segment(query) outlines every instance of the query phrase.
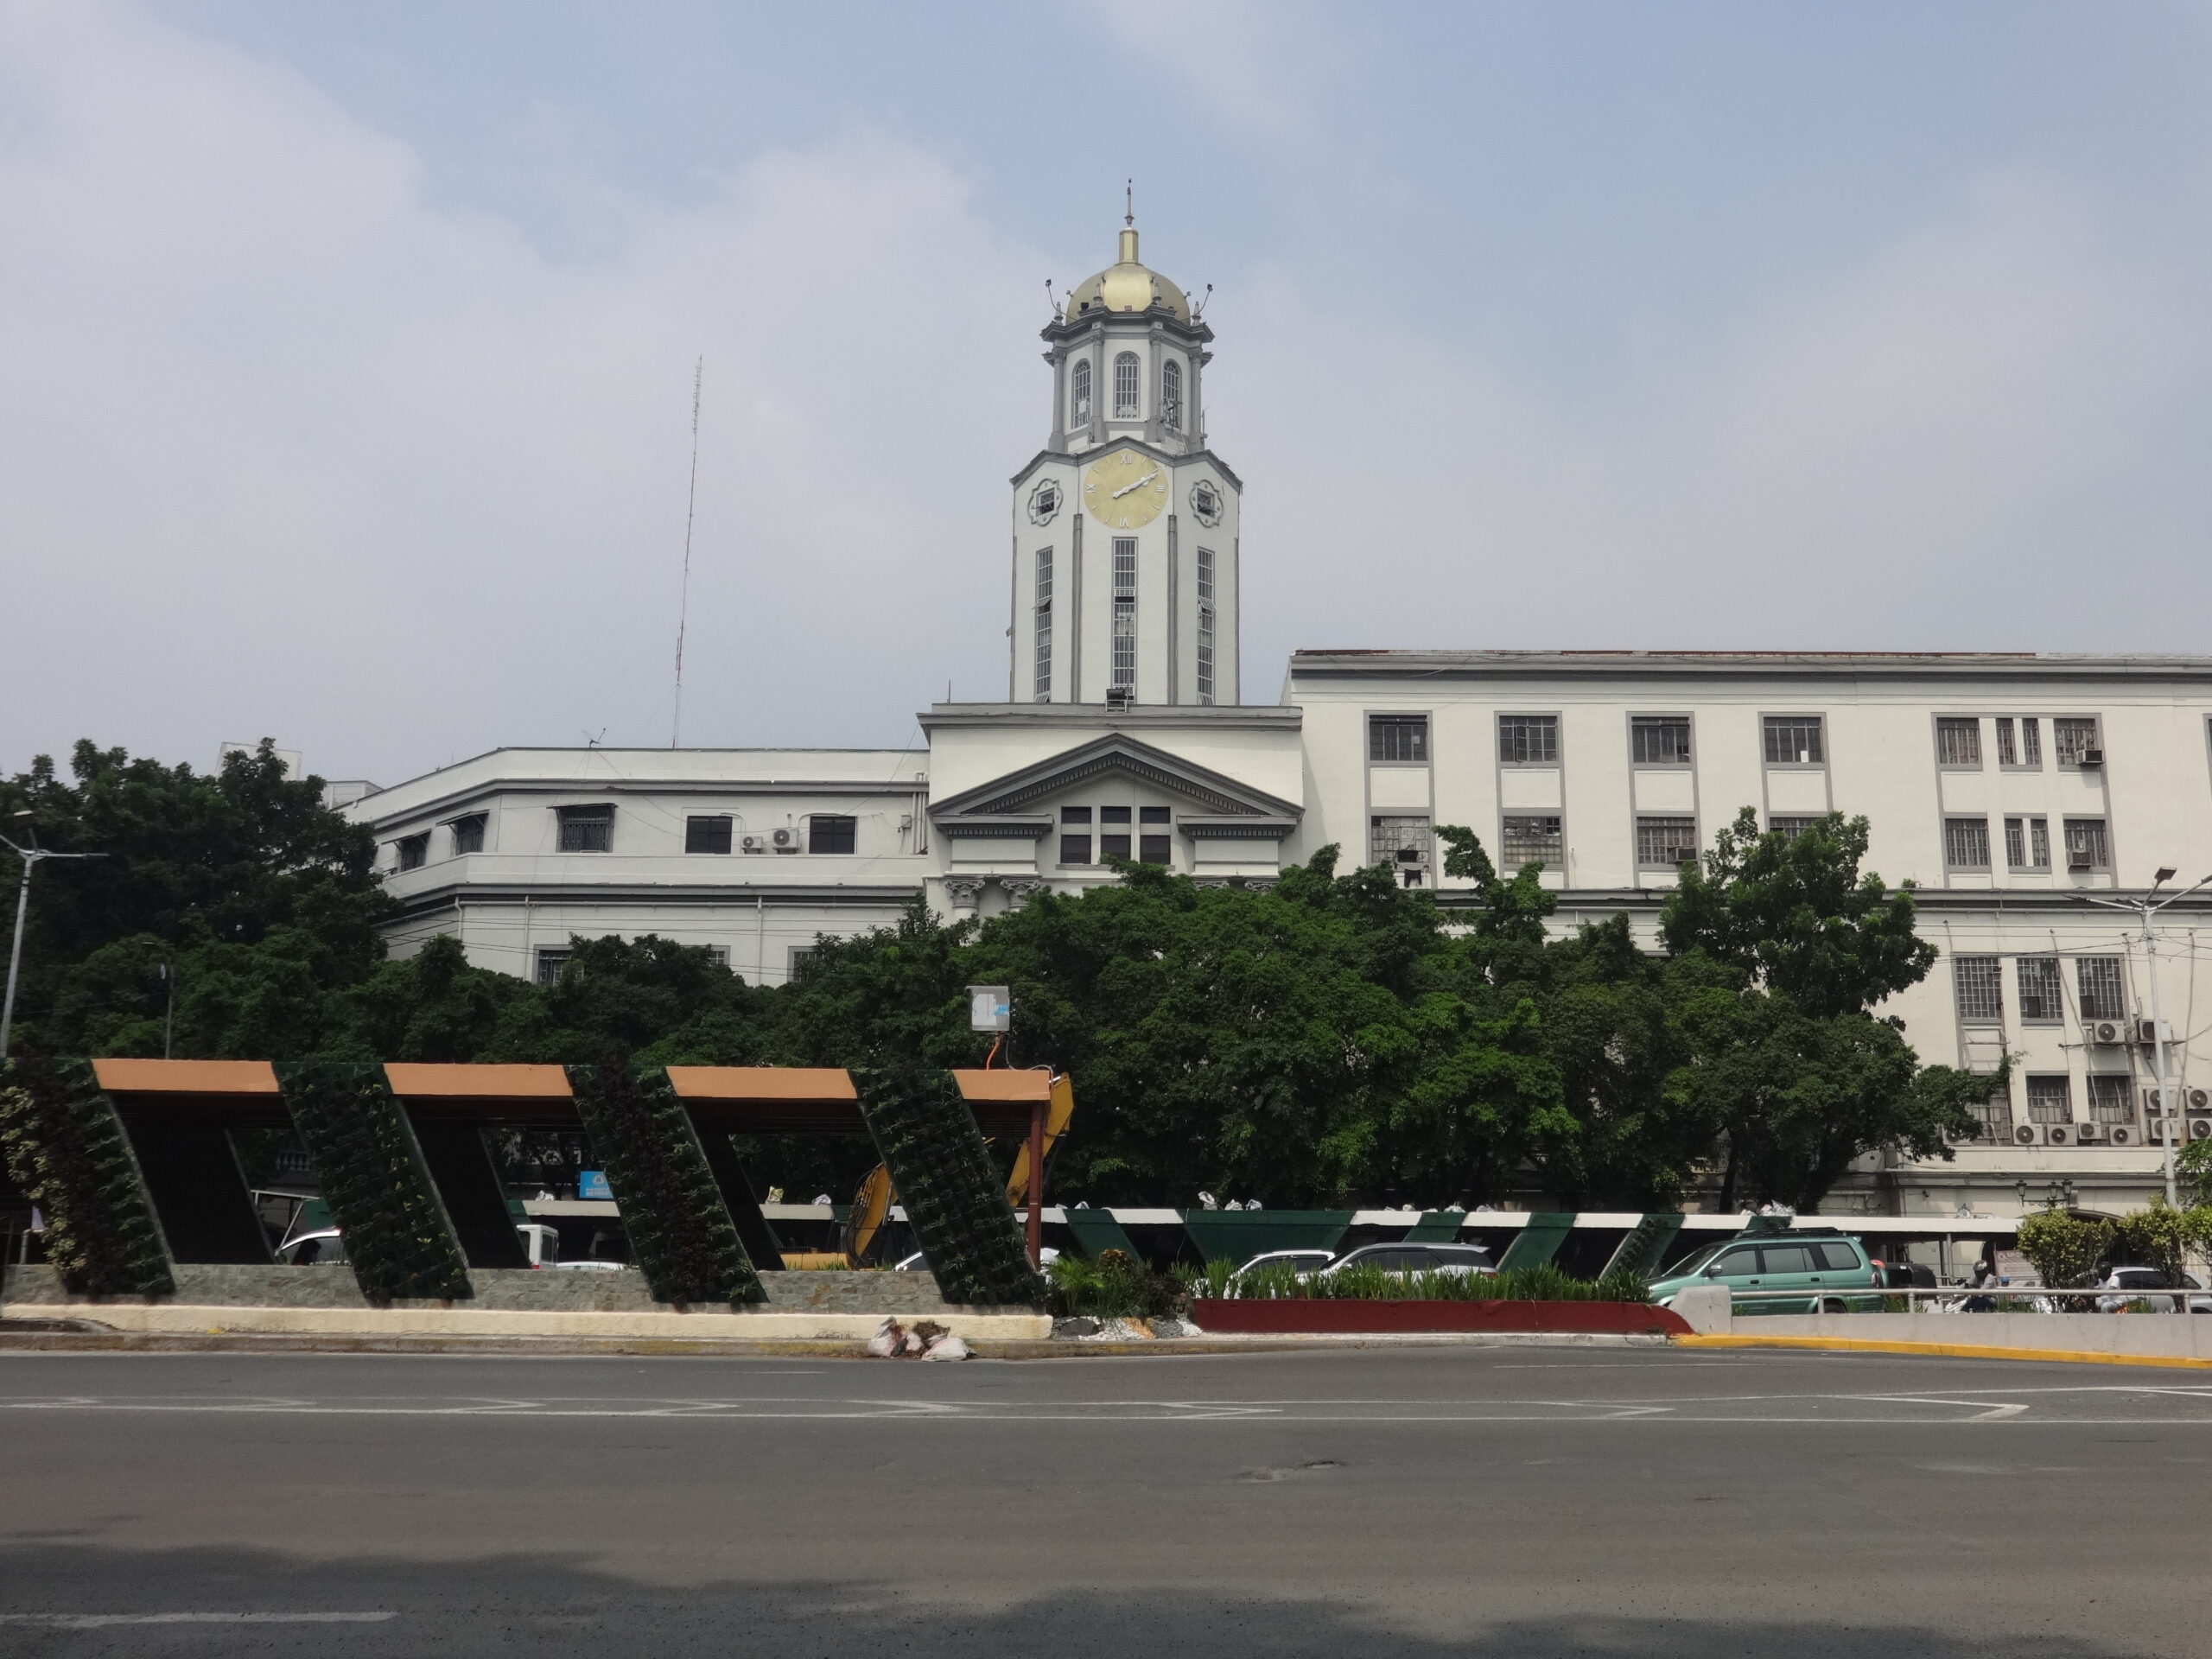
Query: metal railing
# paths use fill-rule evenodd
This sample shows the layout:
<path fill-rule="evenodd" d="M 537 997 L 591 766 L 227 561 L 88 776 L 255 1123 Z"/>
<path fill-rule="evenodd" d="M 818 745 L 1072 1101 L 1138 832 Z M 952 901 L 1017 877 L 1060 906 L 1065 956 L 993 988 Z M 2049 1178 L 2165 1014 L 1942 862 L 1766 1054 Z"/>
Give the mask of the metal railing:
<path fill-rule="evenodd" d="M 1805 1313 L 1834 1312 L 1854 1313 L 1880 1312 L 1943 1314 L 1988 1312 L 2046 1313 L 2118 1313 L 2141 1304 L 2160 1313 L 2201 1312 L 2212 1314 L 2212 1291 L 2182 1288 L 2123 1288 L 2106 1287 L 2056 1289 L 2037 1286 L 1948 1287 L 1845 1287 L 1783 1290 L 1731 1290 L 1732 1308 L 1760 1302 L 1800 1304 Z"/>

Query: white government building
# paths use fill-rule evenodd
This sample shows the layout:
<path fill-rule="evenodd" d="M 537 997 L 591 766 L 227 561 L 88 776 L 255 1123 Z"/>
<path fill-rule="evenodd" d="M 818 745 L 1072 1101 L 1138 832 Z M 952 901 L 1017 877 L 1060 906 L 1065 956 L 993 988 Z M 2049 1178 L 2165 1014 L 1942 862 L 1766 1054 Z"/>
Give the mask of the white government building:
<path fill-rule="evenodd" d="M 1241 480 L 1211 448 L 1202 395 L 1213 334 L 1179 287 L 1142 264 L 1128 227 L 1116 263 L 1076 288 L 1043 332 L 1052 378 L 1047 443 L 1012 480 L 1011 661 L 1006 702 L 938 704 L 918 716 L 927 747 L 902 750 L 501 749 L 365 796 L 349 809 L 374 829 L 402 918 L 391 931 L 397 955 L 449 932 L 479 966 L 547 978 L 574 935 L 658 935 L 709 946 L 752 981 L 778 983 L 816 940 L 885 925 L 920 893 L 941 915 L 990 915 L 1048 886 L 1066 892 L 1109 880 L 1109 856 L 1161 862 L 1204 883 L 1262 883 L 1331 842 L 1455 899 L 1430 841 L 1433 823 L 1471 825 L 1506 868 L 1535 860 L 1560 894 L 1560 926 L 1625 911 L 1647 937 L 1680 865 L 1747 804 L 1774 830 L 1834 810 L 1871 819 L 1870 868 L 1917 884 L 1923 929 L 1944 952 L 1933 975 L 1895 1002 L 1923 1060 L 1985 1067 L 2018 1054 L 2010 1098 L 1990 1107 L 1994 1137 L 1942 1164 L 1866 1160 L 1834 1207 L 1945 1216 L 1976 1201 L 2009 1210 L 2068 1182 L 2084 1208 L 2135 1208 L 2157 1181 L 2149 962 L 2134 918 L 2087 900 L 2145 892 L 2165 867 L 2185 885 L 2212 868 L 2212 658 L 1989 653 L 1298 651 L 1277 702 L 1244 702 L 1239 639 Z M 2196 965 L 2212 949 L 2212 903 L 2199 896 L 2163 912 L 2157 985 L 2183 1133 L 2212 1137 L 2212 972 Z"/>

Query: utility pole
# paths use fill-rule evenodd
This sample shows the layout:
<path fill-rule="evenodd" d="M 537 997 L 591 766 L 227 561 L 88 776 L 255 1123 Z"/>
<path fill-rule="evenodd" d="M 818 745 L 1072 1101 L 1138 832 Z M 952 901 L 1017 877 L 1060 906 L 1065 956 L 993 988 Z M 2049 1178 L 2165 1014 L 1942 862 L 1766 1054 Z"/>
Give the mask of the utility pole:
<path fill-rule="evenodd" d="M 102 858 L 105 854 L 67 854 L 48 851 L 37 848 L 35 830 L 29 830 L 30 846 L 27 849 L 2 836 L 0 842 L 15 852 L 23 861 L 4 1001 L 0 1006 L 0 1062 L 8 1058 L 22 950 L 33 872 L 39 861 L 58 858 Z M 13 815 L 17 819 L 32 817 L 33 812 L 27 809 Z"/>
<path fill-rule="evenodd" d="M 2161 1015 L 2156 961 L 2155 917 L 2166 906 L 2212 885 L 2212 874 L 2202 878 L 2190 888 L 2158 899 L 2158 889 L 2177 873 L 2168 866 L 2156 871 L 2152 887 L 2139 899 L 2119 899 L 2085 895 L 2090 903 L 2108 908 L 2135 912 L 2139 916 L 2150 991 L 2152 1062 L 2161 1117 L 2165 1195 L 2168 1206 L 2178 1208 L 2176 1147 L 2183 1117 L 2168 1084 L 2165 1026 Z"/>

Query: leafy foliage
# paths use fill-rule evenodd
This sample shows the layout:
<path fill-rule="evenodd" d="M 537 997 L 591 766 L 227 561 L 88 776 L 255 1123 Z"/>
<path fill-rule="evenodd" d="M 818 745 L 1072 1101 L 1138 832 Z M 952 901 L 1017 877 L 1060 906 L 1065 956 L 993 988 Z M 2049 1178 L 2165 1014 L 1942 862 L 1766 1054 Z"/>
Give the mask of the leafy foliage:
<path fill-rule="evenodd" d="M 174 1294 L 175 1281 L 157 1219 L 112 1103 L 99 1087 L 88 1062 L 18 1056 L 10 1061 L 0 1096 L 0 1142 L 12 1180 L 46 1215 L 45 1249 L 67 1290 L 82 1296 L 158 1296 Z"/>
<path fill-rule="evenodd" d="M 2178 1285 L 2190 1252 L 2212 1243 L 2212 1207 L 2173 1208 L 2158 1195 L 2145 1209 L 2121 1217 L 2112 1224 L 2111 1252 L 2119 1262 L 2158 1268 L 2171 1283 Z"/>
<path fill-rule="evenodd" d="M 2046 1287 L 2066 1289 L 2085 1283 L 2104 1261 L 2114 1241 L 2112 1224 L 2102 1220 L 2089 1220 L 2055 1209 L 2023 1217 L 2018 1233 L 2018 1249 L 2037 1269 Z"/>
<path fill-rule="evenodd" d="M 1193 1290 L 1217 1296 L 1227 1292 L 1241 1299 L 1303 1300 L 1651 1301 L 1648 1283 L 1634 1274 L 1611 1274 L 1593 1281 L 1580 1279 L 1549 1263 L 1505 1268 L 1494 1274 L 1433 1270 L 1397 1270 L 1354 1264 L 1337 1273 L 1301 1274 L 1288 1262 L 1268 1263 L 1239 1274 L 1231 1264 L 1209 1262 L 1205 1278 Z"/>
<path fill-rule="evenodd" d="M 1054 1314 L 1106 1318 L 1154 1318 L 1176 1313 L 1187 1299 L 1188 1290 L 1172 1274 L 1159 1272 L 1120 1249 L 1106 1249 L 1095 1260 L 1063 1254 L 1046 1265 Z"/>

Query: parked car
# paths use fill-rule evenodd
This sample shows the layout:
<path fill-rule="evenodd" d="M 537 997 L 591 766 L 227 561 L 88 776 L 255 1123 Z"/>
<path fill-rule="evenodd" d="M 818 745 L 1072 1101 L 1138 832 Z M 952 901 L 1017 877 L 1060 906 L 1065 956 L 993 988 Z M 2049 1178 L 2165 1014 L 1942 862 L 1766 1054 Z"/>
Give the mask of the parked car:
<path fill-rule="evenodd" d="M 304 1233 L 285 1242 L 275 1253 L 276 1262 L 283 1265 L 327 1265 L 346 1263 L 346 1258 L 341 1233 L 336 1229 L 324 1229 Z"/>
<path fill-rule="evenodd" d="M 1354 1267 L 1378 1268 L 1393 1272 L 1434 1272 L 1492 1274 L 1497 1271 L 1495 1261 L 1487 1249 L 1480 1244 L 1452 1243 L 1396 1243 L 1370 1245 L 1352 1249 L 1319 1270 L 1322 1276 L 1333 1276 Z"/>
<path fill-rule="evenodd" d="M 1650 1286 L 1655 1302 L 1666 1306 L 1676 1293 L 1694 1285 L 1726 1285 L 1731 1291 L 1764 1292 L 1802 1290 L 1810 1293 L 1802 1300 L 1763 1297 L 1738 1303 L 1734 1311 L 1740 1315 L 1878 1310 L 1879 1298 L 1838 1296 L 1832 1292 L 1876 1290 L 1878 1280 L 1870 1257 L 1859 1240 L 1839 1235 L 1799 1236 L 1746 1240 L 1733 1238 L 1705 1247 L 1670 1268 Z"/>
<path fill-rule="evenodd" d="M 2099 1287 L 2124 1294 L 2097 1297 L 2094 1306 L 2100 1313 L 2114 1313 L 2137 1301 L 2146 1302 L 2156 1312 L 2180 1312 L 2177 1304 L 2185 1300 L 2191 1313 L 2212 1313 L 2212 1296 L 2185 1297 L 2145 1295 L 2145 1292 L 2177 1289 L 2201 1290 L 2205 1287 L 2192 1275 L 2183 1273 L 2177 1286 L 2160 1269 L 2145 1267 L 2114 1268 L 2101 1283 Z"/>
<path fill-rule="evenodd" d="M 929 1271 L 925 1253 L 918 1250 L 895 1262 L 893 1271 Z M 1047 1265 L 1058 1257 L 1060 1251 L 1054 1247 L 1044 1246 L 1040 1249 L 1040 1263 Z"/>
<path fill-rule="evenodd" d="M 284 1243 L 274 1254 L 280 1265 L 341 1265 L 348 1261 L 340 1230 L 323 1229 L 303 1233 Z M 601 1260 L 560 1261 L 557 1232 L 543 1224 L 521 1224 L 517 1226 L 531 1268 L 620 1271 L 622 1263 Z"/>
<path fill-rule="evenodd" d="M 1301 1280 L 1326 1267 L 1332 1260 L 1333 1253 L 1325 1249 L 1280 1250 L 1260 1254 L 1243 1263 L 1229 1280 L 1226 1293 L 1231 1298 L 1242 1294 L 1239 1286 L 1255 1272 L 1287 1266 Z"/>

